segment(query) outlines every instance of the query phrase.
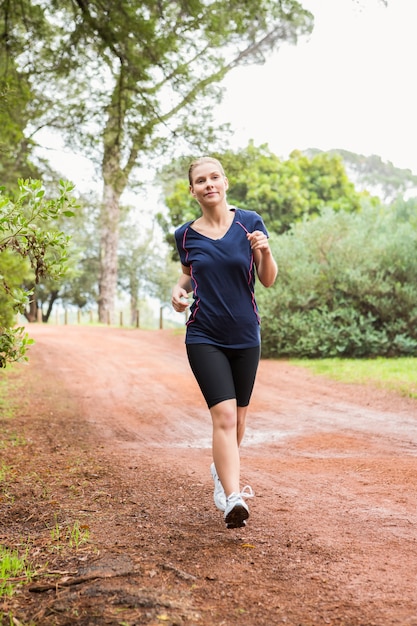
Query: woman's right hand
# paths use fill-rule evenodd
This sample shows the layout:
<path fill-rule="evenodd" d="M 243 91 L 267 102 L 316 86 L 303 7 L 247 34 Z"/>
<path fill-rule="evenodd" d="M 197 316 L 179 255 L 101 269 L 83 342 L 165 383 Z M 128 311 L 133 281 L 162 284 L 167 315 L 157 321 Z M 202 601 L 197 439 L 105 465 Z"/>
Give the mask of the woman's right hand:
<path fill-rule="evenodd" d="M 175 285 L 172 291 L 172 306 L 176 312 L 183 312 L 189 307 L 188 294 L 186 290 L 178 285 Z"/>

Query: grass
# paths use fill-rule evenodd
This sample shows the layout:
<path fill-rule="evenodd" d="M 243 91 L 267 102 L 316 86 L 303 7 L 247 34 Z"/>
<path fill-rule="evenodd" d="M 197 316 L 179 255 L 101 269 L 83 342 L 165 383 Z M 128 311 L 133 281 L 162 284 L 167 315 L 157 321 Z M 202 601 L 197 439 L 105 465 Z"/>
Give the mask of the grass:
<path fill-rule="evenodd" d="M 15 587 L 21 583 L 26 583 L 31 581 L 34 573 L 31 569 L 30 565 L 26 562 L 27 557 L 27 553 L 20 557 L 17 550 L 12 551 L 5 547 L 0 545 L 0 596 L 10 596 L 13 594 Z"/>
<path fill-rule="evenodd" d="M 81 545 L 87 543 L 90 535 L 89 528 L 87 525 L 82 525 L 76 520 L 73 525 L 65 528 L 61 528 L 58 523 L 56 516 L 55 519 L 55 524 L 51 531 L 51 538 L 55 545 L 55 549 L 61 550 L 65 545 L 69 545 L 69 547 L 78 550 Z"/>
<path fill-rule="evenodd" d="M 387 390 L 398 392 L 402 395 L 413 398 L 417 398 L 417 358 L 410 357 L 392 358 L 385 358 L 379 357 L 374 359 L 349 359 L 331 358 L 319 360 L 312 360 L 296 359 L 290 360 L 293 364 L 304 367 L 317 374 L 345 383 L 370 383 Z"/>

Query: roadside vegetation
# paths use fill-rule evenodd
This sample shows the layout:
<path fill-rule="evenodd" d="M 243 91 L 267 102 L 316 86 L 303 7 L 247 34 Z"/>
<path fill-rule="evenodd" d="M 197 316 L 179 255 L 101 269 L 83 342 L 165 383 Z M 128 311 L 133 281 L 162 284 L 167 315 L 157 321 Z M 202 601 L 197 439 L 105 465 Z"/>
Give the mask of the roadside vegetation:
<path fill-rule="evenodd" d="M 383 389 L 400 393 L 401 395 L 417 399 L 417 358 L 410 357 L 394 358 L 385 358 L 380 357 L 373 359 L 344 359 L 340 358 L 320 359 L 294 359 L 290 361 L 294 364 L 306 368 L 315 374 L 325 376 L 337 381 L 345 383 L 366 384 L 371 384 Z"/>
<path fill-rule="evenodd" d="M 8 195 L 0 187 L 0 368 L 5 367 L 7 363 L 26 359 L 26 351 L 31 342 L 24 328 L 16 326 L 16 315 L 25 311 L 34 297 L 35 286 L 42 280 L 58 280 L 65 274 L 69 236 L 57 227 L 57 223 L 64 217 L 73 217 L 77 202 L 71 195 L 74 185 L 61 181 L 56 199 L 47 198 L 41 181 L 19 179 L 17 193 Z"/>

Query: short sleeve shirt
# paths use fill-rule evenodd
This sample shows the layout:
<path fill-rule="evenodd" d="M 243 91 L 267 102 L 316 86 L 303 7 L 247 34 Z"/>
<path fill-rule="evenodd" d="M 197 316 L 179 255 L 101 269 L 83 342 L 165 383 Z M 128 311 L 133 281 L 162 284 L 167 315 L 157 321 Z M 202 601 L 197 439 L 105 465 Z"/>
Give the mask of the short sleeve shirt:
<path fill-rule="evenodd" d="M 193 301 L 187 323 L 186 344 L 208 343 L 227 348 L 241 348 L 254 347 L 260 345 L 260 319 L 255 297 L 255 267 L 253 254 L 246 234 L 258 229 L 268 235 L 263 220 L 256 212 L 233 208 L 235 213 L 233 221 L 229 229 L 221 239 L 212 239 L 201 234 L 192 228 L 193 220 L 179 227 L 175 232 L 176 243 L 182 264 L 190 268 L 193 291 Z"/>

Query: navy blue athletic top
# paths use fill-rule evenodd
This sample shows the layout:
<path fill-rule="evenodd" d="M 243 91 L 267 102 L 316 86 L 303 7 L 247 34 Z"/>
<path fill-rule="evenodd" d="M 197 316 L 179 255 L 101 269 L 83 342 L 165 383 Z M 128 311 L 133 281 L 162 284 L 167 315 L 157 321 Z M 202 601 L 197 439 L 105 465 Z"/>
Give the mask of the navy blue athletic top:
<path fill-rule="evenodd" d="M 260 345 L 260 319 L 254 293 L 255 279 L 255 265 L 252 251 L 246 235 L 256 230 L 260 230 L 268 236 L 263 220 L 255 211 L 232 208 L 235 213 L 231 226 L 222 238 L 214 239 L 204 236 L 192 228 L 193 220 L 179 227 L 175 232 L 176 242 L 182 265 L 190 267 L 194 299 L 191 305 L 185 340 L 187 344 L 207 343 L 230 348 L 246 348 Z"/>

